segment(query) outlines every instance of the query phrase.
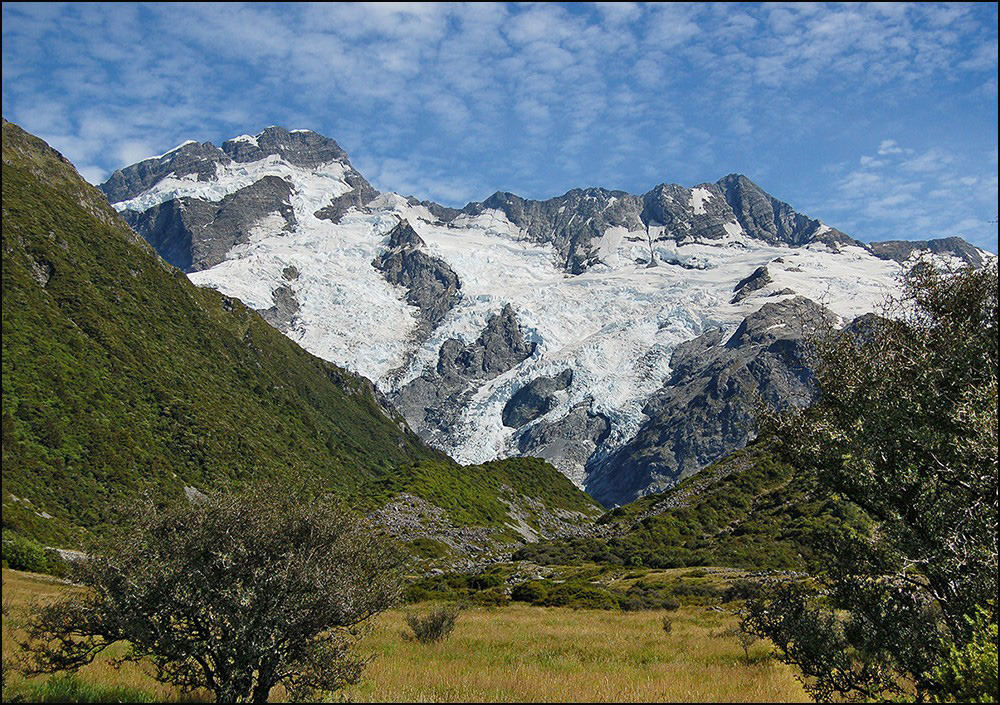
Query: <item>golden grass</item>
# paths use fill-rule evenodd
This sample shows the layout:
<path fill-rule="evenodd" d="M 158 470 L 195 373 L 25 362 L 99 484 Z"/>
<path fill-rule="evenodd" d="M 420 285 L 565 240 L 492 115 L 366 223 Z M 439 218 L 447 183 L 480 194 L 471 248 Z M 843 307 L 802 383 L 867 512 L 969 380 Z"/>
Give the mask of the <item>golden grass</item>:
<path fill-rule="evenodd" d="M 748 664 L 736 639 L 711 635 L 736 623 L 732 616 L 698 607 L 683 608 L 670 614 L 674 627 L 669 635 L 662 630 L 663 611 L 630 613 L 534 607 L 516 604 L 500 608 L 473 608 L 462 613 L 450 639 L 429 646 L 404 639 L 406 612 L 421 608 L 391 610 L 377 619 L 363 647 L 375 656 L 359 684 L 342 693 L 348 700 L 360 702 L 397 701 L 424 702 L 541 702 L 564 701 L 639 702 L 694 701 L 702 702 L 801 701 L 808 700 L 791 669 L 767 657 L 769 651 L 761 642 L 752 647 Z M 80 672 L 84 680 L 145 689 L 164 699 L 177 699 L 176 690 L 160 685 L 136 666 L 116 670 L 104 659 Z M 4 602 L 24 605 L 32 595 L 48 597 L 68 588 L 43 577 L 3 570 Z M 11 625 L 4 619 L 3 658 L 14 655 Z"/>

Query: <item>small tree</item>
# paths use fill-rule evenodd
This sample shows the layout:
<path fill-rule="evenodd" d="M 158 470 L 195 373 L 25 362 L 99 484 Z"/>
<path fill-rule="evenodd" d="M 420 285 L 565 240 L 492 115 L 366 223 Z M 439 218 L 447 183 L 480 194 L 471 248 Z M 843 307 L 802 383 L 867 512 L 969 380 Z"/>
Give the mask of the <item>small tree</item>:
<path fill-rule="evenodd" d="M 821 400 L 810 410 L 778 419 L 770 432 L 782 441 L 785 458 L 805 472 L 816 472 L 821 486 L 858 505 L 871 520 L 871 532 L 863 534 L 844 529 L 827 534 L 822 543 L 828 555 L 827 571 L 819 577 L 825 600 L 802 585 L 784 584 L 749 602 L 748 627 L 773 641 L 786 661 L 800 667 L 806 687 L 818 698 L 948 697 L 948 685 L 939 675 L 947 643 L 960 653 L 976 636 L 969 617 L 980 613 L 996 625 L 998 500 L 997 429 L 997 270 L 995 262 L 987 269 L 943 272 L 923 262 L 904 277 L 905 295 L 892 315 L 870 318 L 818 342 L 816 372 Z"/>
<path fill-rule="evenodd" d="M 213 692 L 217 702 L 266 702 L 272 688 L 281 683 L 293 699 L 304 700 L 358 681 L 365 662 L 353 649 L 365 621 L 392 605 L 400 591 L 399 570 L 403 556 L 393 544 L 331 498 L 303 502 L 272 490 L 258 489 L 242 494 L 218 494 L 191 504 L 161 509 L 143 502 L 125 528 L 98 544 L 90 559 L 75 564 L 75 580 L 88 589 L 47 605 L 34 606 L 26 622 L 29 674 L 76 669 L 92 661 L 103 649 L 118 641 L 128 644 L 123 660 L 151 662 L 160 681 L 179 686 L 184 692 L 203 687 Z"/>

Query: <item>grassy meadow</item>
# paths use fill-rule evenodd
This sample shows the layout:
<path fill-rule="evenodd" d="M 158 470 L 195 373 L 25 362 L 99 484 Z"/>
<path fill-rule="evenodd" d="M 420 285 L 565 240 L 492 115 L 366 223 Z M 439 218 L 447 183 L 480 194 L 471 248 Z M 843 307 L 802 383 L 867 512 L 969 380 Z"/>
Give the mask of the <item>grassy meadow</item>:
<path fill-rule="evenodd" d="M 802 701 L 807 699 L 791 669 L 770 658 L 769 648 L 759 642 L 750 648 L 748 661 L 738 641 L 724 632 L 736 622 L 729 613 L 689 605 L 668 613 L 662 610 L 631 612 L 529 606 L 516 603 L 502 607 L 474 607 L 463 611 L 451 636 L 443 642 L 427 645 L 404 639 L 406 613 L 424 610 L 428 605 L 407 606 L 381 615 L 364 642 L 364 649 L 374 657 L 359 683 L 339 695 L 354 702 L 403 701 L 444 702 L 661 701 Z M 79 701 L 125 701 L 143 696 L 148 701 L 180 701 L 178 690 L 159 684 L 139 666 L 131 665 L 116 670 L 104 656 L 68 684 L 81 693 Z M 16 656 L 16 610 L 36 598 L 47 599 L 71 588 L 50 577 L 3 570 L 3 658 L 6 664 Z M 46 686 L 44 677 L 28 683 L 8 671 L 5 698 L 18 693 L 30 700 L 64 697 L 67 683 L 56 680 Z M 665 615 L 673 622 L 670 634 L 662 629 Z M 280 701 L 282 693 L 274 691 L 271 700 Z"/>

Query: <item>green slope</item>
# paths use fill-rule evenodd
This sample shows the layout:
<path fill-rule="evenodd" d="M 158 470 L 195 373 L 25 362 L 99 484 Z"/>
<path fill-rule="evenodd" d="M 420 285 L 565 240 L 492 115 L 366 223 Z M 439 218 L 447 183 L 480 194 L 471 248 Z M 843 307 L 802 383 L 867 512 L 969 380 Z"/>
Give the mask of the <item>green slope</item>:
<path fill-rule="evenodd" d="M 79 531 L 97 529 L 109 520 L 113 504 L 140 487 L 169 498 L 179 496 L 186 484 L 202 490 L 262 477 L 314 482 L 347 497 L 360 508 L 375 507 L 399 491 L 411 491 L 445 507 L 459 523 L 502 525 L 507 519 L 496 488 L 506 484 L 551 506 L 593 512 L 594 502 L 547 464 L 462 467 L 420 441 L 366 380 L 306 353 L 238 301 L 192 285 L 180 271 L 169 266 L 115 214 L 101 194 L 81 179 L 70 163 L 40 140 L 3 121 L 3 389 L 3 527 L 60 546 L 78 543 Z"/>
<path fill-rule="evenodd" d="M 690 566 L 723 566 L 754 569 L 811 570 L 819 567 L 815 549 L 828 533 L 848 527 L 863 530 L 866 521 L 855 507 L 818 489 L 814 479 L 795 472 L 792 467 L 775 459 L 763 441 L 733 454 L 686 479 L 666 492 L 650 495 L 607 513 L 598 520 L 594 536 L 556 540 L 530 545 L 519 550 L 515 557 L 541 563 L 562 564 L 593 562 L 667 568 Z"/>

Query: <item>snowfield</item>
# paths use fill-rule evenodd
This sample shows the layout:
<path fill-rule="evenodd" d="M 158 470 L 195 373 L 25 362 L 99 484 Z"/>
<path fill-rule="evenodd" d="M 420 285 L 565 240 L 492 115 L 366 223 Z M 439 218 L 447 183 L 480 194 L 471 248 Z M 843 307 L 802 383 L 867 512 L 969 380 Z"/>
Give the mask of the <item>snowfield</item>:
<path fill-rule="evenodd" d="M 292 232 L 284 232 L 285 220 L 272 215 L 259 220 L 247 243 L 233 248 L 221 264 L 189 275 L 192 281 L 240 299 L 257 310 L 274 306 L 273 291 L 287 285 L 301 305 L 287 334 L 311 353 L 372 379 L 384 392 L 391 393 L 436 365 L 441 344 L 452 337 L 469 344 L 477 339 L 489 317 L 512 305 L 526 337 L 538 344 L 534 356 L 480 387 L 461 414 L 458 446 L 443 448 L 461 462 L 480 462 L 516 453 L 512 430 L 501 423 L 501 411 L 514 392 L 536 377 L 573 369 L 573 383 L 543 420 L 553 422 L 585 400 L 612 422 L 607 451 L 633 438 L 643 419 L 642 406 L 671 374 L 669 359 L 677 345 L 717 326 L 730 331 L 765 302 L 792 296 L 786 288 L 825 305 L 846 320 L 876 309 L 895 292 L 899 264 L 874 257 L 861 247 L 833 249 L 821 243 L 798 248 L 769 246 L 747 237 L 737 223 L 726 225 L 726 240 L 679 245 L 672 241 L 653 242 L 660 229 L 631 232 L 612 226 L 593 244 L 602 263 L 575 277 L 560 269 L 553 247 L 530 242 L 500 211 L 490 210 L 442 225 L 423 206 L 413 206 L 396 194 L 384 194 L 361 209 L 352 209 L 336 224 L 313 215 L 333 198 L 351 190 L 343 178 L 347 166 L 335 161 L 314 169 L 297 168 L 274 156 L 259 161 L 218 167 L 214 181 L 167 177 L 139 196 L 114 207 L 141 211 L 172 198 L 187 196 L 216 201 L 270 174 L 293 184 L 292 205 L 297 223 Z M 386 247 L 387 234 L 404 218 L 426 243 L 426 253 L 445 261 L 461 280 L 460 301 L 426 339 L 417 339 L 417 310 L 406 302 L 406 290 L 388 283 L 371 263 Z M 730 303 L 736 284 L 764 264 L 773 281 L 737 304 Z M 706 188 L 692 189 L 690 207 L 698 214 L 713 196 Z M 576 483 L 583 484 L 583 467 L 560 468 Z M 294 266 L 297 278 L 285 275 Z"/>

